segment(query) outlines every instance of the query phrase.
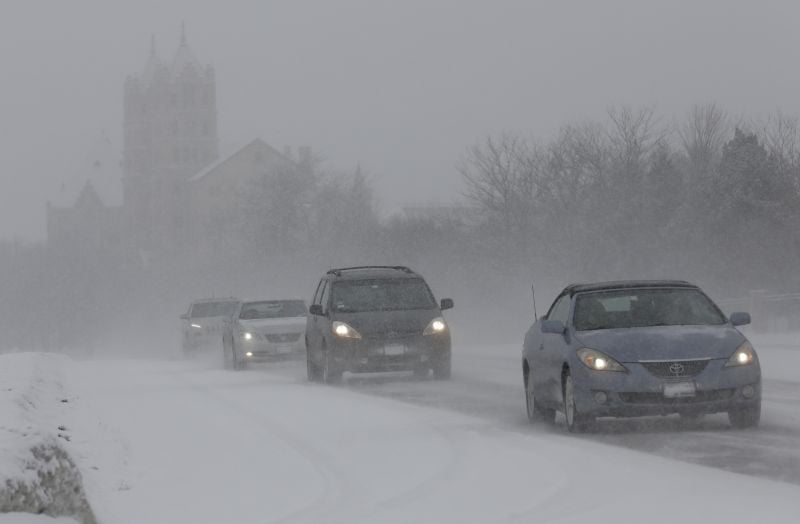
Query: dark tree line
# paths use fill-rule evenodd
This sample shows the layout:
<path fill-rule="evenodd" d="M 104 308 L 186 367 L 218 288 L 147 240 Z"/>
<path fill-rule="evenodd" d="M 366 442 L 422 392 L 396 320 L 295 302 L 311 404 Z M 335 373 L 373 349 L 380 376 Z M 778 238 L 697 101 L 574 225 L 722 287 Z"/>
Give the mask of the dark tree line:
<path fill-rule="evenodd" d="M 715 105 L 694 108 L 683 123 L 663 124 L 651 108 L 611 110 L 606 122 L 565 126 L 555 137 L 543 142 L 508 135 L 489 139 L 470 149 L 461 166 L 467 197 L 478 207 L 491 230 L 490 235 L 506 256 L 538 268 L 540 273 L 567 280 L 645 277 L 693 278 L 731 295 L 755 288 L 783 289 L 800 286 L 797 262 L 800 257 L 800 177 L 798 121 L 779 115 L 761 123 L 734 121 Z"/>

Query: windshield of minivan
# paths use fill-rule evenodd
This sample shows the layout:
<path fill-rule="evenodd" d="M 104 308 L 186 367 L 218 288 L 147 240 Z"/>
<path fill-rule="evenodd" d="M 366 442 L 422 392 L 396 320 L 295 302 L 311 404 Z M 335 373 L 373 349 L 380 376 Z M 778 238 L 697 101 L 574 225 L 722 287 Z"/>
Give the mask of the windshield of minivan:
<path fill-rule="evenodd" d="M 577 330 L 590 330 L 675 325 L 720 325 L 726 322 L 724 315 L 703 293 L 695 289 L 681 289 L 677 288 L 651 289 L 629 289 L 584 293 L 579 294 L 576 299 L 574 318 L 574 325 Z"/>
<path fill-rule="evenodd" d="M 192 307 L 190 317 L 195 318 L 222 317 L 233 315 L 238 302 L 232 301 L 225 301 L 223 302 L 203 302 L 194 304 Z"/>
<path fill-rule="evenodd" d="M 307 313 L 305 303 L 301 300 L 274 300 L 270 301 L 249 302 L 243 304 L 239 317 L 241 319 L 265 319 L 278 318 L 299 317 L 306 316 Z"/>
<path fill-rule="evenodd" d="M 436 302 L 426 283 L 421 279 L 378 279 L 343 281 L 334 283 L 332 290 L 332 310 L 340 312 L 432 309 L 436 307 Z"/>

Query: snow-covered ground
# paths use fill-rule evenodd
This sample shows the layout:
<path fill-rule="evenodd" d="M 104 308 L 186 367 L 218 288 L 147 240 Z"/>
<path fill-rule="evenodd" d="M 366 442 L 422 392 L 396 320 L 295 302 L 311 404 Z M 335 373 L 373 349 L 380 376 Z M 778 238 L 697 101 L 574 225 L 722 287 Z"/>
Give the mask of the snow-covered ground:
<path fill-rule="evenodd" d="M 159 359 L 74 361 L 57 356 L 29 354 L 0 356 L 3 379 L 49 384 L 37 398 L 59 400 L 20 420 L 18 403 L 0 403 L 4 436 L 3 474 L 11 472 L 24 448 L 12 430 L 26 423 L 34 433 L 48 439 L 56 422 L 56 438 L 81 469 L 88 497 L 100 523 L 156 523 L 283 522 L 287 523 L 524 522 L 744 522 L 797 523 L 800 512 L 800 483 L 775 481 L 757 472 L 749 475 L 691 464 L 691 458 L 649 449 L 645 443 L 688 438 L 705 443 L 691 453 L 715 453 L 714 446 L 729 446 L 749 452 L 748 440 L 769 448 L 774 433 L 800 444 L 797 373 L 791 367 L 800 349 L 774 341 L 760 348 L 766 379 L 787 386 L 765 398 L 765 428 L 735 432 L 715 421 L 689 432 L 668 426 L 647 431 L 614 430 L 575 438 L 549 426 L 525 426 L 518 372 L 518 347 L 458 348 L 452 382 L 421 381 L 402 375 L 350 377 L 341 388 L 306 383 L 302 362 L 260 367 L 242 372 L 225 371 L 208 362 Z M 794 459 L 783 441 L 762 452 Z M 15 520 L 18 516 L 4 515 L 0 522 L 49 522 L 53 520 Z"/>

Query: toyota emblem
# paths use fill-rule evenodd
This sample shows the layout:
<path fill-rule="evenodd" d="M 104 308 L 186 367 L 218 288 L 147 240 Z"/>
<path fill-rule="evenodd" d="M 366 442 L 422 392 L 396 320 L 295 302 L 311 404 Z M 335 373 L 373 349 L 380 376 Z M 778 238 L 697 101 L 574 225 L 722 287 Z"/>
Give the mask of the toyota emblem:
<path fill-rule="evenodd" d="M 682 363 L 675 362 L 669 366 L 669 370 L 671 374 L 676 375 L 676 376 L 683 375 L 685 370 L 684 365 L 680 364 Z"/>

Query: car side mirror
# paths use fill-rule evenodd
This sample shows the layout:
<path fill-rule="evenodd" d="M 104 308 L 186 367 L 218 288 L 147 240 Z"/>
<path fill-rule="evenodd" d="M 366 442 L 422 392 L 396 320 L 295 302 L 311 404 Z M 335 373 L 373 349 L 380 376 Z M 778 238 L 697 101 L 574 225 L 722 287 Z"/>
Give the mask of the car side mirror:
<path fill-rule="evenodd" d="M 541 325 L 541 329 L 542 333 L 551 334 L 556 334 L 563 335 L 566 330 L 564 323 L 558 320 L 544 320 Z"/>
<path fill-rule="evenodd" d="M 734 312 L 729 316 L 730 323 L 734 326 L 739 326 L 746 325 L 751 323 L 751 317 L 749 313 L 745 312 Z"/>
<path fill-rule="evenodd" d="M 449 298 L 442 298 L 440 302 L 440 310 L 444 310 L 451 309 L 454 307 L 454 303 L 453 299 Z"/>
<path fill-rule="evenodd" d="M 180 317 L 181 320 L 189 320 L 189 315 L 184 313 Z"/>
<path fill-rule="evenodd" d="M 324 312 L 321 304 L 314 304 L 309 307 L 309 312 L 311 315 L 320 316 L 324 316 Z"/>

